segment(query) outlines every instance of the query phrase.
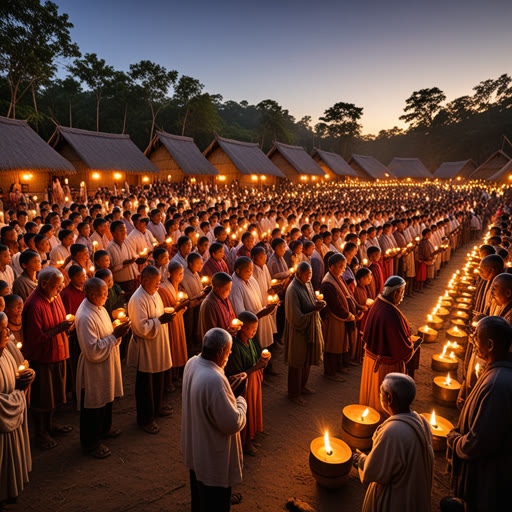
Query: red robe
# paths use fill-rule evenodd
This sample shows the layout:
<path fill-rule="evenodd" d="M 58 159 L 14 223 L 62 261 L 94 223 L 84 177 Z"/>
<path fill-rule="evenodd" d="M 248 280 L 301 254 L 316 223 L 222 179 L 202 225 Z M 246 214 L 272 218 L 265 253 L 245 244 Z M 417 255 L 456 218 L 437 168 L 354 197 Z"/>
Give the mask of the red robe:
<path fill-rule="evenodd" d="M 63 289 L 60 295 L 66 312 L 68 314 L 76 315 L 77 310 L 80 305 L 85 298 L 85 292 L 76 288 L 70 283 Z"/>
<path fill-rule="evenodd" d="M 211 278 L 214 274 L 220 272 L 224 272 L 230 274 L 228 267 L 226 263 L 223 259 L 221 260 L 216 260 L 211 256 L 206 262 L 203 267 L 201 273 L 202 276 L 207 276 Z"/>
<path fill-rule="evenodd" d="M 369 267 L 370 271 L 372 272 L 373 278 L 372 282 L 370 283 L 371 295 L 371 299 L 376 299 L 379 294 L 382 293 L 384 282 L 382 267 L 377 263 L 372 263 Z"/>

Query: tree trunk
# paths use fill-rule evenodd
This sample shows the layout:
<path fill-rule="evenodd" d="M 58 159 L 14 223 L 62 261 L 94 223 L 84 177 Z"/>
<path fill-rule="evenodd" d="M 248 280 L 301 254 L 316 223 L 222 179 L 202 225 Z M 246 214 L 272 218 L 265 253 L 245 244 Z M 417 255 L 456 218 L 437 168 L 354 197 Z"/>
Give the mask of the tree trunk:
<path fill-rule="evenodd" d="M 72 128 L 72 101 L 70 96 L 69 99 L 69 127 Z"/>
<path fill-rule="evenodd" d="M 182 128 L 182 136 L 184 136 L 186 125 L 189 109 L 190 103 L 188 103 L 187 106 L 185 115 Z"/>
<path fill-rule="evenodd" d="M 126 133 L 125 132 L 126 123 L 127 117 L 127 111 L 128 105 L 129 104 L 125 103 L 125 109 L 124 114 L 123 125 L 122 134 Z"/>
<path fill-rule="evenodd" d="M 265 127 L 263 127 L 263 130 L 261 144 L 260 149 L 263 150 L 264 139 L 265 135 Z"/>
<path fill-rule="evenodd" d="M 38 130 L 38 111 L 34 84 L 32 86 L 32 94 L 34 107 L 36 115 L 36 130 Z"/>

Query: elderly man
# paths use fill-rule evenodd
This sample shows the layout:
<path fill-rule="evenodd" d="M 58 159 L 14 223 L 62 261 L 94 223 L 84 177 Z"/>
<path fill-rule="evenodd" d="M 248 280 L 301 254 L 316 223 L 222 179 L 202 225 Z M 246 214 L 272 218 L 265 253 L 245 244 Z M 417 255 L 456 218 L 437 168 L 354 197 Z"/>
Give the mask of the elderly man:
<path fill-rule="evenodd" d="M 32 369 L 28 369 L 17 375 L 18 363 L 7 347 L 9 341 L 10 331 L 8 327 L 8 317 L 1 311 L 0 316 L 0 446 L 1 460 L 0 483 L 0 510 L 6 501 L 14 499 L 20 494 L 28 480 L 28 474 L 32 468 L 27 412 L 28 409 L 24 392 L 36 376 Z"/>
<path fill-rule="evenodd" d="M 227 273 L 219 272 L 213 275 L 212 282 L 212 289 L 200 306 L 199 319 L 200 332 L 202 337 L 212 328 L 218 327 L 233 333 L 232 321 L 236 318 L 229 296 L 232 286 L 232 278 Z"/>
<path fill-rule="evenodd" d="M 64 280 L 62 273 L 54 267 L 46 267 L 39 272 L 37 287 L 24 304 L 22 315 L 22 324 L 24 335 L 23 353 L 30 365 L 36 372 L 36 377 L 31 390 L 31 408 L 34 414 L 36 432 L 39 445 L 44 450 L 53 448 L 58 445 L 49 433 L 67 434 L 73 430 L 69 424 L 60 426 L 53 423 L 53 416 L 56 408 L 66 403 L 66 361 L 69 357 L 68 337 L 66 333 L 72 325 L 73 321 L 66 320 L 66 313 L 60 295 Z"/>
<path fill-rule="evenodd" d="M 77 372 L 77 392 L 80 411 L 80 439 L 83 450 L 94 457 L 102 459 L 110 455 L 110 450 L 100 442 L 102 438 L 109 437 L 117 437 L 120 433 L 120 429 L 112 429 L 112 405 L 115 398 L 123 395 L 121 366 L 119 350 L 119 343 L 130 327 L 129 320 L 113 328 L 107 310 L 103 307 L 108 297 L 108 285 L 100 278 L 91 278 L 85 284 L 84 290 L 86 297 L 76 312 L 75 323 L 78 340 L 81 350 Z"/>
<path fill-rule="evenodd" d="M 476 351 L 487 365 L 467 399 L 461 412 L 457 427 L 448 434 L 448 445 L 447 456 L 451 470 L 451 482 L 456 499 L 450 498 L 441 501 L 441 510 L 465 510 L 469 512 L 479 512 L 499 510 L 506 507 L 512 486 L 512 444 L 511 440 L 512 424 L 512 364 L 509 353 L 512 337 L 512 328 L 508 322 L 500 317 L 487 317 L 478 322 L 476 330 Z"/>
<path fill-rule="evenodd" d="M 497 314 L 512 324 L 512 274 L 504 273 L 498 275 L 493 281 L 491 291 L 491 297 L 498 307 Z"/>
<path fill-rule="evenodd" d="M 344 255 L 337 253 L 330 257 L 328 261 L 329 270 L 322 281 L 321 290 L 327 305 L 323 326 L 323 335 L 325 343 L 324 364 L 324 376 L 330 380 L 342 382 L 346 380 L 336 373 L 342 370 L 348 363 L 348 356 L 353 354 L 352 358 L 355 358 L 355 354 L 357 342 L 356 313 L 356 304 L 347 287 L 342 277 L 344 271 L 348 263 Z"/>
<path fill-rule="evenodd" d="M 288 366 L 288 398 L 299 405 L 307 404 L 301 395 L 315 393 L 307 385 L 311 365 L 319 365 L 322 359 L 324 344 L 322 332 L 322 324 L 319 311 L 325 307 L 326 303 L 322 300 L 317 300 L 311 283 L 312 273 L 311 266 L 306 262 L 301 262 L 298 266 L 295 278 L 287 289 L 285 299 L 285 313 L 286 319 L 284 333 L 284 349 L 285 359 Z"/>
<path fill-rule="evenodd" d="M 134 223 L 135 229 L 132 230 L 127 237 L 127 241 L 130 243 L 136 254 L 140 254 L 144 252 L 151 253 L 153 250 L 156 240 L 151 232 L 147 228 L 149 221 L 148 217 L 143 217 L 139 214 L 135 214 L 132 219 Z"/>
<path fill-rule="evenodd" d="M 242 481 L 242 469 L 243 459 L 240 432 L 245 427 L 247 406 L 245 399 L 241 395 L 236 399 L 224 371 L 231 351 L 232 338 L 224 329 L 215 328 L 208 331 L 204 337 L 202 353 L 193 357 L 188 361 L 184 371 L 182 395 L 182 434 L 181 441 L 185 465 L 190 471 L 190 478 L 192 505 L 192 512 L 226 512 L 230 510 L 231 488 Z M 245 374 L 234 376 L 232 384 L 234 388 L 240 384 Z"/>
<path fill-rule="evenodd" d="M 136 377 L 135 392 L 138 424 L 149 434 L 157 434 L 161 428 L 155 422 L 156 416 L 170 416 L 173 411 L 171 407 L 163 404 L 164 379 L 165 373 L 172 365 L 169 335 L 169 329 L 164 325 L 171 321 L 175 313 L 165 313 L 163 303 L 158 291 L 161 275 L 159 270 L 153 266 L 146 266 L 141 273 L 141 284 L 128 303 L 128 314 L 132 324 L 132 337 L 128 348 L 127 361 L 130 366 L 134 366 L 137 370 Z"/>
<path fill-rule="evenodd" d="M 358 468 L 361 482 L 369 484 L 362 508 L 363 512 L 394 512 L 398 511 L 431 512 L 431 495 L 434 467 L 434 454 L 432 446 L 432 438 L 431 427 L 424 417 L 411 410 L 411 406 L 416 394 L 416 385 L 411 377 L 398 373 L 390 373 L 384 378 L 380 390 L 380 398 L 381 406 L 389 416 L 378 428 L 373 437 L 373 446 L 371 452 L 367 455 L 359 453 L 354 454 L 354 466 Z"/>
<path fill-rule="evenodd" d="M 384 417 L 388 416 L 386 410 L 382 407 L 378 392 L 386 374 L 394 372 L 406 373 L 406 365 L 413 357 L 421 342 L 421 338 L 411 336 L 410 325 L 398 307 L 403 298 L 406 283 L 404 279 L 398 276 L 392 276 L 386 282 L 382 294 L 378 296 L 369 313 L 363 335 L 363 341 L 365 345 L 365 355 L 362 372 L 361 381 L 359 403 L 376 408 Z"/>

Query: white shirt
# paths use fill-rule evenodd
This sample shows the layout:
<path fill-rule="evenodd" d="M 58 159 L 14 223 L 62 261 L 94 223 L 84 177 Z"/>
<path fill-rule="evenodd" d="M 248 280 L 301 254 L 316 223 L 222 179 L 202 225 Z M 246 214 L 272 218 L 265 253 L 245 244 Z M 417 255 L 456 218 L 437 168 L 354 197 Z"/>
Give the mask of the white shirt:
<path fill-rule="evenodd" d="M 138 257 L 131 244 L 126 238 L 122 245 L 119 244 L 113 240 L 108 244 L 106 250 L 110 259 L 111 269 L 113 276 L 115 282 L 123 282 L 135 279 L 139 273 L 135 263 L 123 267 L 123 261 L 131 259 L 135 256 Z"/>
<path fill-rule="evenodd" d="M 243 455 L 240 434 L 246 423 L 247 403 L 243 397 L 235 398 L 223 370 L 215 363 L 194 355 L 187 363 L 184 371 L 182 393 L 182 416 L 181 443 L 185 466 L 194 471 L 198 480 L 207 486 L 228 487 L 239 484 L 242 480 Z"/>
<path fill-rule="evenodd" d="M 50 264 L 53 266 L 57 266 L 57 262 L 60 261 L 64 262 L 70 255 L 70 251 L 69 248 L 65 247 L 60 243 L 50 251 Z"/>
<path fill-rule="evenodd" d="M 154 236 L 159 243 L 163 243 L 165 241 L 166 237 L 166 231 L 164 226 L 161 222 L 157 224 L 155 224 L 151 221 L 150 221 L 147 226 L 147 230 L 149 230 Z"/>
<path fill-rule="evenodd" d="M 128 236 L 126 240 L 131 244 L 136 254 L 139 255 L 145 248 L 149 252 L 154 249 L 153 243 L 156 241 L 151 232 L 146 229 L 145 233 L 140 232 L 138 229 L 134 229 Z"/>
<path fill-rule="evenodd" d="M 168 326 L 160 323 L 159 318 L 164 312 L 164 306 L 158 291 L 151 295 L 140 285 L 128 303 L 128 314 L 132 322 L 132 337 L 128 348 L 127 363 L 142 372 L 156 373 L 168 370 L 172 365 Z"/>
<path fill-rule="evenodd" d="M 2 280 L 6 282 L 11 290 L 12 292 L 12 286 L 16 276 L 13 270 L 10 265 L 6 265 L 4 272 L 0 270 L 0 280 Z"/>
<path fill-rule="evenodd" d="M 123 396 L 123 391 L 121 365 L 119 349 L 120 338 L 116 339 L 113 333 L 113 325 L 105 308 L 94 306 L 88 299 L 84 299 L 78 309 L 75 318 L 75 324 L 78 340 L 81 350 L 77 370 L 77 393 L 85 388 L 85 398 L 83 406 L 87 408 L 99 408 L 111 402 L 117 397 Z"/>

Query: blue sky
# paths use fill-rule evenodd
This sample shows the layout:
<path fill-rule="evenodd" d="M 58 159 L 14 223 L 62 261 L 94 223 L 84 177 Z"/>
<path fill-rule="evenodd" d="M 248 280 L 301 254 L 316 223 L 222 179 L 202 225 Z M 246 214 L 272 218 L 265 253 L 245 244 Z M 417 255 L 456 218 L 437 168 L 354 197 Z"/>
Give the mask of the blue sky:
<path fill-rule="evenodd" d="M 315 123 L 325 109 L 340 101 L 350 102 L 364 108 L 363 133 L 373 133 L 395 126 L 404 126 L 399 120 L 407 97 L 415 90 L 436 86 L 444 91 L 449 100 L 471 92 L 472 87 L 482 80 L 512 72 L 512 0 L 464 1 L 403 1 L 261 0 L 257 2 L 222 0 L 213 1 L 197 0 L 188 2 L 116 0 L 54 0 L 62 12 L 68 13 L 73 24 L 72 35 L 83 53 L 94 52 L 118 69 L 127 70 L 130 63 L 146 59 L 199 79 L 207 92 L 222 94 L 224 100 L 246 100 L 253 104 L 268 98 L 276 100 L 298 119 L 311 114 Z"/>

